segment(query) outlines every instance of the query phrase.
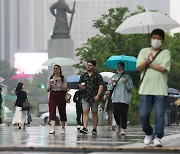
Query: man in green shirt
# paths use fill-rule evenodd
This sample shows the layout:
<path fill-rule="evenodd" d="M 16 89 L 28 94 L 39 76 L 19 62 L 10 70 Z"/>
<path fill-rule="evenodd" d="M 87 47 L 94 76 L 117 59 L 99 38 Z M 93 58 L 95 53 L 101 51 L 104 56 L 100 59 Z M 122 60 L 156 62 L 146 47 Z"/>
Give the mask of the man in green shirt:
<path fill-rule="evenodd" d="M 170 53 L 168 50 L 164 49 L 162 51 L 161 47 L 163 43 L 165 35 L 163 30 L 159 29 L 156 29 L 151 32 L 151 47 L 149 48 L 145 48 L 140 51 L 137 60 L 137 68 L 141 73 L 141 80 L 144 73 L 145 73 L 144 77 L 141 83 L 139 91 L 140 97 L 140 116 L 142 123 L 143 130 L 145 133 L 144 143 L 148 145 L 149 144 L 153 141 L 154 145 L 157 146 L 162 146 L 160 139 L 164 136 L 164 125 L 165 119 L 164 115 L 165 111 L 165 98 L 167 95 L 167 90 L 168 88 L 167 83 L 168 73 L 170 70 Z M 153 109 L 154 106 L 155 116 L 155 128 L 154 132 L 153 129 L 151 125 L 150 124 L 150 115 Z M 157 53 L 158 53 L 157 57 L 153 60 L 153 59 Z M 147 71 L 145 71 L 146 69 L 147 67 Z"/>

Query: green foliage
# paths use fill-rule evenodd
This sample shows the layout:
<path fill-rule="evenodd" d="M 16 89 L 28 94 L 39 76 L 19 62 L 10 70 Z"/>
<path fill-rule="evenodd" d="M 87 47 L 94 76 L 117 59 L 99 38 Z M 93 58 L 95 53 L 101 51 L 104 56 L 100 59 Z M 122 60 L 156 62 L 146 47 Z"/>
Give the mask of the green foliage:
<path fill-rule="evenodd" d="M 138 89 L 134 87 L 133 86 L 132 93 L 132 97 L 131 101 L 132 100 L 130 105 L 129 107 L 128 116 L 128 120 L 129 120 L 131 125 L 134 125 L 140 123 L 139 118 L 139 98 Z"/>
<path fill-rule="evenodd" d="M 179 70 L 180 66 L 180 53 L 179 55 L 180 49 L 180 33 L 176 33 L 172 36 L 168 35 L 166 35 L 166 38 L 164 44 L 164 48 L 166 48 L 170 50 L 171 54 L 171 69 L 169 75 L 169 81 L 168 83 L 169 87 L 172 87 L 180 90 L 180 68 Z"/>
<path fill-rule="evenodd" d="M 13 67 L 12 69 L 10 65 L 7 61 L 3 60 L 1 61 L 0 62 L 0 76 L 4 78 L 5 80 L 4 79 L 3 84 L 7 85 L 8 87 L 8 91 L 11 91 L 15 89 L 13 88 L 17 85 L 17 81 L 11 80 L 9 80 L 10 77 L 16 74 L 15 71 L 15 70 Z"/>
<path fill-rule="evenodd" d="M 25 89 L 27 90 L 28 94 L 28 98 L 31 104 L 32 109 L 30 110 L 34 113 L 36 113 L 36 109 L 38 109 L 38 104 L 41 103 L 48 103 L 48 99 L 47 95 L 48 96 L 46 91 L 47 79 L 48 74 L 47 71 L 43 71 L 42 73 L 36 74 L 35 74 L 32 82 L 30 83 L 26 81 L 25 83 L 24 81 Z"/>

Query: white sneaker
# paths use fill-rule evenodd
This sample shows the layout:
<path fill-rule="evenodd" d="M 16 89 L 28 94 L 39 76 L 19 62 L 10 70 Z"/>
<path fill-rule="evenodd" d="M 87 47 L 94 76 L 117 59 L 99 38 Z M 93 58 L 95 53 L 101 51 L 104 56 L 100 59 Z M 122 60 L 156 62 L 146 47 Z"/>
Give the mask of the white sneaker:
<path fill-rule="evenodd" d="M 121 129 L 120 126 L 117 125 L 116 130 L 116 134 L 120 134 Z"/>
<path fill-rule="evenodd" d="M 148 145 L 152 142 L 153 136 L 151 135 L 146 135 L 144 139 L 144 144 Z"/>
<path fill-rule="evenodd" d="M 61 134 L 65 134 L 66 131 L 65 128 L 62 128 L 61 130 Z"/>
<path fill-rule="evenodd" d="M 156 137 L 157 138 L 154 138 L 153 142 L 155 147 L 162 147 L 162 145 L 160 139 Z"/>
<path fill-rule="evenodd" d="M 55 134 L 55 130 L 51 129 L 49 132 L 49 134 Z"/>
<path fill-rule="evenodd" d="M 121 129 L 121 130 L 120 134 L 123 135 L 127 134 L 125 133 L 125 129 Z"/>

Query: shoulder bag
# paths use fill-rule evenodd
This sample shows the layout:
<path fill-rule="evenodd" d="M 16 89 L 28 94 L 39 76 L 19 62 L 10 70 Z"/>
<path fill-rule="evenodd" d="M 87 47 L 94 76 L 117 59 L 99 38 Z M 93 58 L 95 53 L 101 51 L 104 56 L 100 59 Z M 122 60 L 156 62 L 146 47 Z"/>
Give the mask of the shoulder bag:
<path fill-rule="evenodd" d="M 30 104 L 28 100 L 26 99 L 22 104 L 22 111 L 29 111 L 30 109 Z"/>

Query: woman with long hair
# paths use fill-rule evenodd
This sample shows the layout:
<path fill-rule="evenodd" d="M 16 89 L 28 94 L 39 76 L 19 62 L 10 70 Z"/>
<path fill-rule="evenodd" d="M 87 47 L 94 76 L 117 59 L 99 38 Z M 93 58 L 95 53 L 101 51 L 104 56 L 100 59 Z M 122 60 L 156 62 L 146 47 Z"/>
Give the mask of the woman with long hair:
<path fill-rule="evenodd" d="M 55 128 L 56 110 L 56 106 L 58 106 L 58 107 L 60 118 L 62 128 L 61 130 L 61 134 L 64 134 L 65 132 L 65 122 L 67 121 L 66 112 L 66 102 L 65 97 L 67 89 L 67 87 L 65 83 L 64 82 L 64 76 L 62 74 L 61 67 L 58 65 L 54 65 L 53 72 L 53 74 L 49 79 L 47 87 L 47 92 L 50 92 L 49 99 L 49 107 L 50 119 L 51 129 L 49 133 L 50 134 L 55 134 Z"/>
<path fill-rule="evenodd" d="M 15 93 L 17 97 L 15 104 L 16 108 L 14 116 L 12 123 L 13 124 L 17 124 L 19 129 L 21 129 L 22 125 L 24 129 L 26 128 L 27 120 L 27 111 L 23 111 L 22 108 L 23 101 L 24 103 L 27 99 L 27 94 L 24 90 L 24 84 L 21 82 L 19 82 L 15 90 Z"/>

